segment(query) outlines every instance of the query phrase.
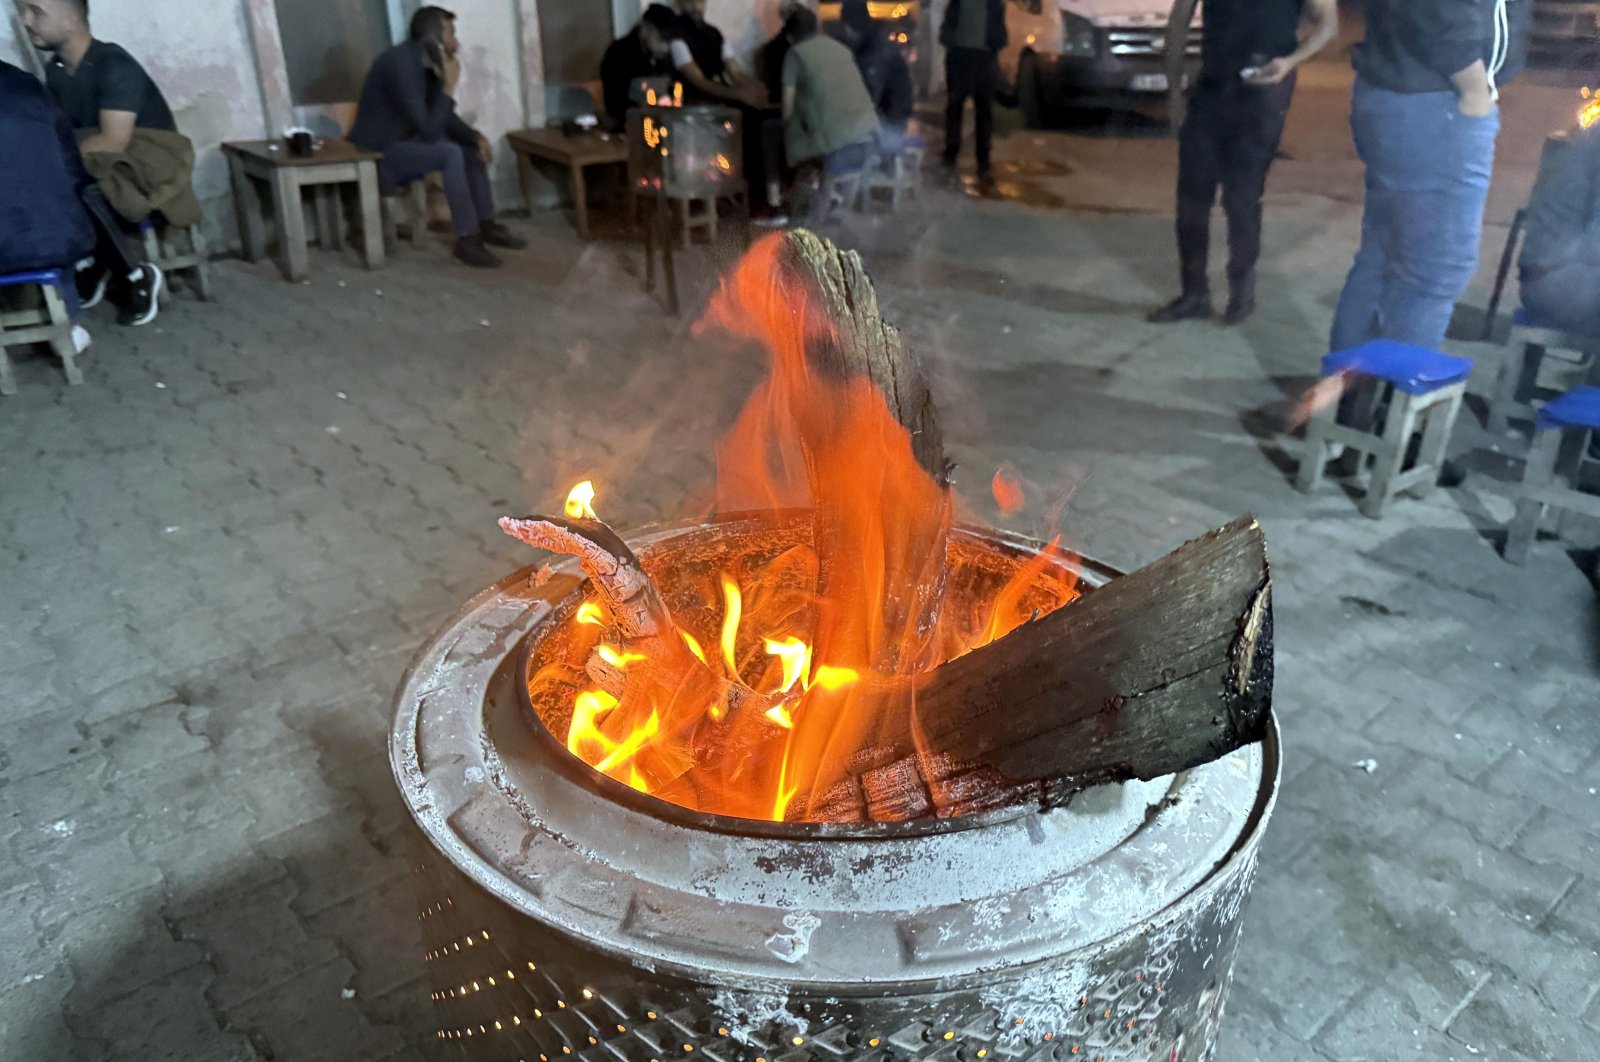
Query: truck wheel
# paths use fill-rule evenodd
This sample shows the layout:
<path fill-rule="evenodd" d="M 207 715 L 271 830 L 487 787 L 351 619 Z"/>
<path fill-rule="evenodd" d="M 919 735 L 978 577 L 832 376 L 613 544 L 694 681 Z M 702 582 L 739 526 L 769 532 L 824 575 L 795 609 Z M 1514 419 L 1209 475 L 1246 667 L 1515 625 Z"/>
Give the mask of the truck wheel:
<path fill-rule="evenodd" d="M 1025 128 L 1037 129 L 1042 127 L 1044 114 L 1040 91 L 1036 57 L 1032 52 L 1021 57 L 1018 68 L 1016 92 L 1018 105 Z"/>

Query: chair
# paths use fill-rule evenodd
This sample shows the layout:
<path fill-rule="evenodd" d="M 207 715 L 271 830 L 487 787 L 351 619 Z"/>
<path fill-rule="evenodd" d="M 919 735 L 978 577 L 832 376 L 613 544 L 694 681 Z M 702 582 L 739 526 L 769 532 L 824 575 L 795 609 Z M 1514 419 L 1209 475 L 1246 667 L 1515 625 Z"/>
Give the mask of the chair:
<path fill-rule="evenodd" d="M 403 207 L 410 213 L 408 241 L 413 249 L 422 249 L 428 221 L 427 174 L 422 174 L 397 185 L 396 195 L 382 197 L 382 219 L 386 252 L 393 252 L 399 248 L 397 212 Z"/>
<path fill-rule="evenodd" d="M 173 226 L 157 211 L 139 222 L 138 231 L 145 258 L 160 268 L 169 282 L 163 289 L 164 295 L 170 292 L 175 276 L 190 273 L 188 279 L 198 298 L 208 301 L 212 295 L 207 244 L 201 224 L 186 226 Z"/>
<path fill-rule="evenodd" d="M 1600 495 L 1578 490 L 1578 476 L 1592 433 L 1600 432 L 1600 387 L 1578 387 L 1552 400 L 1538 411 L 1533 442 L 1517 497 L 1516 512 L 1508 526 L 1503 555 L 1508 562 L 1523 565 L 1548 508 L 1600 518 Z"/>
<path fill-rule="evenodd" d="M 1296 478 L 1298 488 L 1309 493 L 1321 480 L 1330 445 L 1341 444 L 1372 460 L 1372 475 L 1360 508 L 1364 515 L 1378 519 L 1390 498 L 1403 491 L 1424 492 L 1434 485 L 1465 391 L 1472 361 L 1390 340 L 1374 340 L 1347 350 L 1329 354 L 1322 360 L 1323 377 L 1360 376 L 1375 382 L 1368 409 L 1357 410 L 1357 423 L 1374 425 L 1369 429 L 1337 423 L 1337 410 L 1330 405 L 1317 410 L 1307 422 L 1302 456 Z M 1405 467 L 1413 451 L 1413 435 L 1422 433 L 1411 468 Z"/>
<path fill-rule="evenodd" d="M 37 287 L 42 291 L 44 305 L 40 308 L 0 312 L 0 395 L 11 395 L 17 392 L 8 347 L 46 342 L 60 359 L 69 385 L 81 385 L 84 380 L 76 362 L 80 338 L 76 323 L 80 310 L 73 274 L 68 268 L 29 271 L 0 275 L 0 287 Z M 80 333 L 85 346 L 87 333 Z"/>
<path fill-rule="evenodd" d="M 1506 351 L 1499 368 L 1493 393 L 1488 403 L 1487 426 L 1493 432 L 1504 433 L 1512 419 L 1533 420 L 1537 412 L 1536 401 L 1554 398 L 1577 384 L 1588 382 L 1595 368 L 1600 345 L 1600 337 L 1581 337 L 1548 326 L 1537 320 L 1522 307 L 1514 313 Z M 1551 385 L 1540 382 L 1541 371 L 1550 367 L 1564 378 Z"/>
<path fill-rule="evenodd" d="M 922 168 L 926 150 L 926 139 L 918 133 L 905 138 L 899 151 L 893 154 L 879 157 L 879 165 L 865 173 L 860 187 L 857 208 L 864 210 L 872 201 L 876 192 L 888 191 L 891 212 L 899 212 L 902 196 L 916 199 L 920 193 Z"/>

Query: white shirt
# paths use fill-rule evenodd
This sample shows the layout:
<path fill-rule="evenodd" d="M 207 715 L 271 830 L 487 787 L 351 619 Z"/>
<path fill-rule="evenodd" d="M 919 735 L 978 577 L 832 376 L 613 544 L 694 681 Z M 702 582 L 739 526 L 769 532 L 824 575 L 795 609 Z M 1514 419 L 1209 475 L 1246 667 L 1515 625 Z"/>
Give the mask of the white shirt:
<path fill-rule="evenodd" d="M 675 39 L 670 42 L 670 50 L 671 59 L 675 69 L 680 70 L 694 62 L 690 48 L 687 42 L 681 39 Z M 727 39 L 723 39 L 723 57 L 726 61 L 735 58 L 733 51 Z"/>

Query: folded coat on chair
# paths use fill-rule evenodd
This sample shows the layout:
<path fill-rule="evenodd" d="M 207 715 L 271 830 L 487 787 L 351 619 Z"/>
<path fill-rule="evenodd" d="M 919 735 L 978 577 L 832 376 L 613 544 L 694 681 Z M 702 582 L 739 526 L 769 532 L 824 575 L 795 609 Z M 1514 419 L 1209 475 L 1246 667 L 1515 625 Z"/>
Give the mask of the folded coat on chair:
<path fill-rule="evenodd" d="M 119 214 L 131 222 L 139 222 L 159 210 L 170 225 L 181 227 L 198 224 L 202 217 L 200 205 L 191 185 L 195 153 L 191 141 L 181 134 L 163 130 L 136 128 L 124 153 L 92 152 L 84 155 L 85 166 Z"/>

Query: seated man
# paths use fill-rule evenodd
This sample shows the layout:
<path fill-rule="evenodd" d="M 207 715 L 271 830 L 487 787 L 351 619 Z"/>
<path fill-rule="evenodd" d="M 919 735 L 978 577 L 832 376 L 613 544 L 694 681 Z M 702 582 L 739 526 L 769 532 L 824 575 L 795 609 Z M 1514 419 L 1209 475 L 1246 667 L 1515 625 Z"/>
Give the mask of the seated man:
<path fill-rule="evenodd" d="M 845 42 L 850 48 L 881 123 L 880 146 L 887 156 L 898 153 L 904 141 L 914 109 L 915 99 L 912 79 L 908 64 L 898 49 L 891 43 L 870 14 L 867 0 L 843 0 L 841 20 L 843 24 Z"/>
<path fill-rule="evenodd" d="M 139 63 L 120 46 L 92 38 L 87 0 L 24 0 L 21 19 L 33 46 L 53 54 L 46 69 L 46 83 L 77 135 L 84 166 L 100 185 L 80 187 L 80 196 L 97 225 L 99 240 L 94 258 L 77 277 L 85 306 L 94 306 L 108 290 L 119 309 L 119 322 L 132 325 L 147 324 L 157 312 L 161 272 L 149 263 L 139 263 L 128 251 L 126 235 L 107 203 L 129 223 L 138 223 L 158 209 L 173 224 L 188 225 L 200 222 L 200 208 L 192 190 L 193 147 L 179 133 L 165 97 Z"/>
<path fill-rule="evenodd" d="M 675 33 L 677 15 L 664 4 L 651 4 L 642 14 L 639 24 L 628 34 L 612 43 L 605 52 L 600 69 L 605 109 L 612 129 L 625 129 L 627 112 L 631 107 L 645 98 L 639 88 L 640 82 L 663 78 L 670 80 L 674 70 L 670 60 L 670 38 Z"/>
<path fill-rule="evenodd" d="M 1600 337 L 1600 123 L 1571 133 L 1567 143 L 1547 150 L 1531 198 L 1527 216 L 1527 236 L 1519 262 L 1522 304 L 1540 323 L 1578 335 Z"/>
<path fill-rule="evenodd" d="M 873 103 L 849 48 L 820 32 L 817 15 L 804 8 L 793 11 L 784 25 L 791 44 L 783 70 L 783 107 L 786 155 L 791 164 L 820 163 L 824 170 L 862 168 L 871 156 L 880 125 Z"/>
<path fill-rule="evenodd" d="M 454 14 L 435 6 L 423 6 L 411 18 L 408 40 L 383 51 L 373 62 L 363 85 L 350 140 L 358 146 L 384 155 L 377 169 L 384 193 L 391 195 L 397 185 L 440 171 L 456 237 L 453 256 L 469 266 L 488 268 L 502 264 L 485 245 L 519 250 L 527 245 L 496 220 L 487 163 L 493 158 L 490 142 L 457 115 L 452 94 L 461 74 Z"/>
<path fill-rule="evenodd" d="M 765 86 L 743 70 L 722 32 L 704 20 L 708 0 L 675 0 L 680 14 L 677 32 L 671 43 L 671 60 L 690 103 L 730 105 L 740 109 L 744 176 L 753 191 L 754 211 L 758 223 L 774 223 L 783 220 L 774 215 L 770 189 L 783 169 L 776 138 L 762 136 L 767 119 L 777 117 Z"/>

